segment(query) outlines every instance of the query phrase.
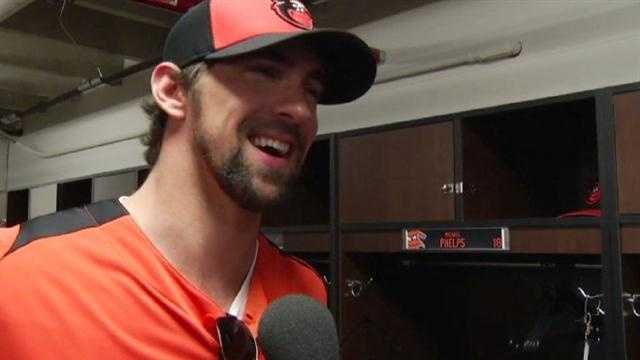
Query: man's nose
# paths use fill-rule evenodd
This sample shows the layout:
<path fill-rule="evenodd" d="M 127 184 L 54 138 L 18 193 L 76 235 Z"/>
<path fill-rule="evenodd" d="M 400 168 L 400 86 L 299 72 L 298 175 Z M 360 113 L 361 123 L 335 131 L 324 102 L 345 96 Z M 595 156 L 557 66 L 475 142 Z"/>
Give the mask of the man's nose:
<path fill-rule="evenodd" d="M 283 85 L 283 90 L 278 97 L 276 111 L 278 116 L 282 117 L 297 123 L 301 126 L 315 126 L 315 124 L 317 113 L 317 105 L 315 100 L 308 93 L 302 85 L 290 83 Z"/>

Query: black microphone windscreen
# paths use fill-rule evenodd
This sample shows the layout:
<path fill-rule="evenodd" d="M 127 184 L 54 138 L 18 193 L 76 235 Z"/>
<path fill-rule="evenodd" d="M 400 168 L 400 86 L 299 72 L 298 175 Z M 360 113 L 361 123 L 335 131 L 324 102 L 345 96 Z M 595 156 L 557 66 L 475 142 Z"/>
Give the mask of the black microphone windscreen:
<path fill-rule="evenodd" d="M 258 334 L 258 341 L 268 360 L 337 360 L 339 356 L 339 345 L 335 323 L 332 315 L 325 305 L 310 297 L 303 295 L 289 295 L 279 299 L 269 306 L 263 315 L 259 325 Z"/>

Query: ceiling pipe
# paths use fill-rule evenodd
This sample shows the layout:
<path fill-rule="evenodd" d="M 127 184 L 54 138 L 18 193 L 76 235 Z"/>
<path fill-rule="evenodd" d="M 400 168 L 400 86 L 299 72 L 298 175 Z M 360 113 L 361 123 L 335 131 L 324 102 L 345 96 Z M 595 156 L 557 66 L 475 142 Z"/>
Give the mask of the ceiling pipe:
<path fill-rule="evenodd" d="M 428 48 L 420 47 L 386 51 L 382 50 L 380 54 L 380 65 L 375 83 L 378 84 L 450 69 L 460 66 L 489 63 L 519 56 L 523 50 L 523 41 L 515 41 L 511 43 L 483 44 L 469 48 L 463 48 L 443 53 L 430 53 Z"/>
<path fill-rule="evenodd" d="M 24 67 L 0 62 L 0 87 L 7 89 L 12 89 L 16 91 L 31 94 L 42 97 L 49 98 L 78 85 L 83 79 L 79 77 L 64 76 L 50 71 L 45 71 L 34 68 Z"/>
<path fill-rule="evenodd" d="M 81 95 L 86 92 L 94 89 L 100 86 L 107 85 L 112 85 L 129 76 L 152 67 L 159 63 L 162 60 L 159 58 L 139 63 L 129 67 L 113 75 L 91 79 L 84 82 L 77 87 L 52 99 L 34 106 L 22 112 L 16 112 L 0 117 L 0 125 L 9 136 L 22 136 L 22 119 L 30 115 L 47 111 L 50 108 L 60 103 Z"/>
<path fill-rule="evenodd" d="M 4 109 L 4 113 L 18 111 L 25 109 L 38 103 L 46 100 L 48 98 L 45 97 L 23 92 L 19 90 L 10 87 L 0 86 L 0 108 Z"/>

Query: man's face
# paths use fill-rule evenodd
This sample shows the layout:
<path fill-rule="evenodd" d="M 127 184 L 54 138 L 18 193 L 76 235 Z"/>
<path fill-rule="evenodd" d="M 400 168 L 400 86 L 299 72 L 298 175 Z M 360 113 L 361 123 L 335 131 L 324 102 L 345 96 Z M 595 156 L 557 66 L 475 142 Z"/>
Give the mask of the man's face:
<path fill-rule="evenodd" d="M 204 157 L 206 171 L 212 173 L 221 188 L 243 208 L 253 211 L 258 211 L 281 200 L 299 173 L 308 150 L 317 132 L 317 102 L 323 91 L 321 69 L 318 59 L 310 52 L 300 47 L 291 46 L 286 48 L 278 48 L 212 64 L 207 72 L 200 76 L 194 87 L 190 97 L 191 105 L 190 116 L 193 120 L 194 144 L 199 156 Z"/>

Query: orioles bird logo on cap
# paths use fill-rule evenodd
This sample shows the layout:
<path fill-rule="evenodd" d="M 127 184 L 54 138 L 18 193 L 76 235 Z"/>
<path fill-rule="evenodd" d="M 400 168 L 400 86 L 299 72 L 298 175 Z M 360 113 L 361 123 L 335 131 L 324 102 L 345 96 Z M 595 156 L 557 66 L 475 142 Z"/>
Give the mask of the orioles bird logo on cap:
<path fill-rule="evenodd" d="M 313 19 L 310 13 L 302 2 L 298 0 L 272 0 L 272 8 L 278 16 L 290 24 L 305 30 L 312 30 L 314 25 Z"/>

